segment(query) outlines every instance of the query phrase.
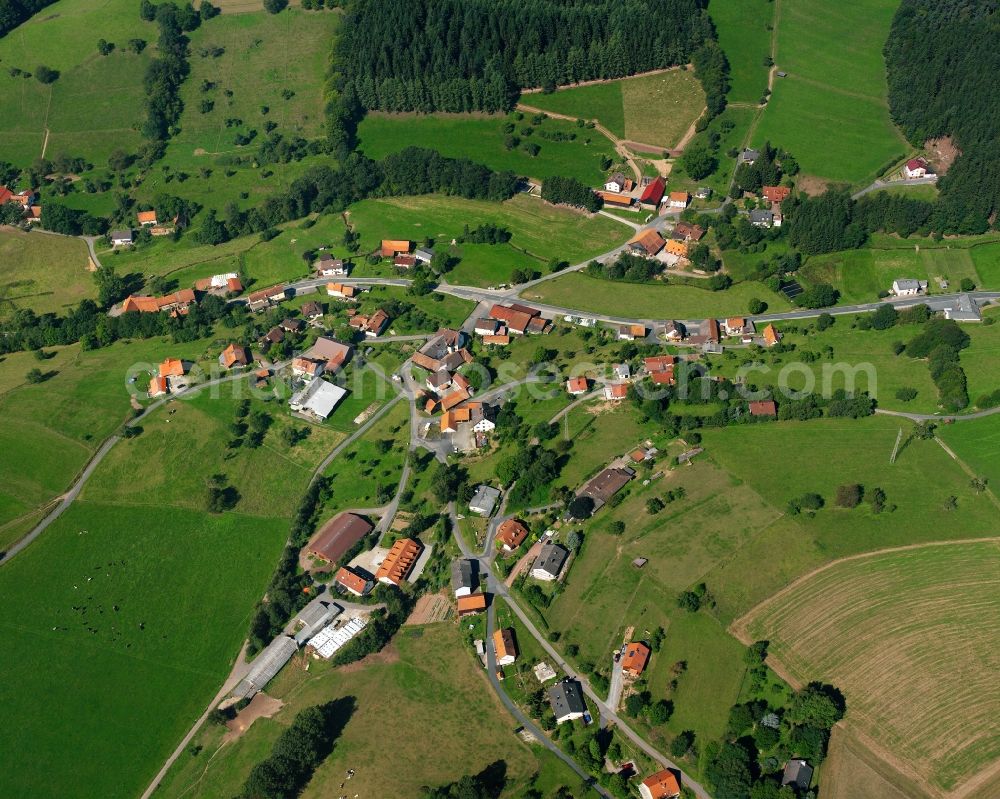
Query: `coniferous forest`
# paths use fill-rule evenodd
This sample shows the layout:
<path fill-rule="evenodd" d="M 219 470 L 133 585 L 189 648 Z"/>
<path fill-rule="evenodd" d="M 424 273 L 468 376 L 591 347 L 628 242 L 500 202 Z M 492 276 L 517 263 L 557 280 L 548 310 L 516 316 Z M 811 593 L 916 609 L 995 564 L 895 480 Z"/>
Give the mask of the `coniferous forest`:
<path fill-rule="evenodd" d="M 343 70 L 343 87 L 364 108 L 391 111 L 508 111 L 523 87 L 549 87 L 598 78 L 612 78 L 688 62 L 699 47 L 713 38 L 713 30 L 701 0 L 357 0 L 350 8 L 339 43 L 337 62 Z"/>
<path fill-rule="evenodd" d="M 996 147 L 1000 137 L 1000 46 L 1000 10 L 995 0 L 903 0 L 894 20 L 885 51 L 887 66 L 890 105 L 893 118 L 913 144 L 920 145 L 927 139 L 951 134 L 962 154 L 938 183 L 940 194 L 931 223 L 932 228 L 941 232 L 980 233 L 988 228 L 992 216 L 1000 207 L 1000 156 Z"/>

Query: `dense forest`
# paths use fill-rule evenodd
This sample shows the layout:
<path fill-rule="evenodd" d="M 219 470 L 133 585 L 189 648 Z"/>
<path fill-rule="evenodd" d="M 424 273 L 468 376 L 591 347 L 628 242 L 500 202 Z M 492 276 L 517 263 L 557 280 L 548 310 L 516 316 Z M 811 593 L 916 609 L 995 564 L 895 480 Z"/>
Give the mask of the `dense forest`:
<path fill-rule="evenodd" d="M 892 117 L 912 142 L 921 146 L 926 139 L 952 135 L 962 154 L 939 182 L 940 197 L 930 227 L 939 232 L 976 233 L 985 231 L 1000 206 L 1000 160 L 996 147 L 1000 134 L 1000 87 L 995 76 L 1000 72 L 1000 17 L 996 0 L 903 0 L 894 20 L 885 52 Z"/>
<path fill-rule="evenodd" d="M 4 36 L 11 30 L 24 22 L 34 14 L 51 4 L 55 0 L 0 0 L 0 37 Z"/>
<path fill-rule="evenodd" d="M 599 78 L 612 78 L 689 61 L 696 50 L 713 37 L 712 26 L 699 0 L 448 0 L 358 0 L 352 6 L 339 39 L 337 62 L 343 66 L 342 87 L 355 95 L 365 109 L 466 112 L 509 110 L 522 87 L 547 87 Z M 642 20 L 642 33 L 638 36 L 636 24 Z"/>

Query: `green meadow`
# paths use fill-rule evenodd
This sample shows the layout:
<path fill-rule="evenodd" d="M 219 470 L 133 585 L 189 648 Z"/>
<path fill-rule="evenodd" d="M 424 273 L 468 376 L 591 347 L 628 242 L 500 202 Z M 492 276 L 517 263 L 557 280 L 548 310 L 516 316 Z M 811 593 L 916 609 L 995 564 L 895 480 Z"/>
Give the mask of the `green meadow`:
<path fill-rule="evenodd" d="M 165 503 L 143 506 L 117 506 L 82 501 L 74 504 L 42 537 L 0 570 L 0 587 L 6 600 L 0 622 L 6 641 L 0 695 L 8 722 L 7 745 L 0 750 L 0 794 L 11 796 L 97 797 L 138 795 L 218 689 L 245 636 L 250 611 L 264 589 L 287 534 L 287 520 L 234 513 L 214 516 Z M 24 762 L 45 762 L 44 770 L 23 770 Z"/>
<path fill-rule="evenodd" d="M 30 308 L 37 313 L 55 312 L 62 313 L 74 307 L 82 300 L 96 298 L 96 287 L 91 274 L 87 271 L 88 253 L 84 242 L 74 238 L 38 233 L 25 233 L 12 228 L 4 228 L 0 233 L 0 318 L 7 317 L 19 308 Z"/>
<path fill-rule="evenodd" d="M 564 88 L 550 94 L 536 93 L 522 95 L 522 102 L 526 105 L 561 114 L 589 120 L 596 119 L 619 138 L 667 148 L 675 146 L 706 105 L 704 93 L 692 70 L 674 69 L 664 72 L 586 86 Z"/>
<path fill-rule="evenodd" d="M 881 170 L 910 150 L 890 121 L 882 50 L 897 3 L 893 0 L 866 0 L 850 4 L 831 4 L 816 0 L 788 0 L 780 5 L 775 64 L 789 76 L 775 80 L 772 97 L 753 136 L 754 144 L 768 140 L 794 154 L 804 174 L 834 182 L 861 183 L 871 180 Z"/>
<path fill-rule="evenodd" d="M 976 474 L 987 479 L 994 494 L 1000 489 L 1000 414 L 980 419 L 939 426 L 936 433 Z"/>
<path fill-rule="evenodd" d="M 958 292 L 962 278 L 970 278 L 979 289 L 1000 288 L 1000 244 L 993 236 L 985 240 L 975 237 L 942 241 L 887 239 L 874 236 L 871 245 L 863 249 L 839 252 L 810 257 L 797 275 L 804 284 L 831 283 L 841 292 L 840 303 L 845 304 L 867 303 L 877 300 L 880 292 L 889 291 L 895 279 L 912 278 L 928 281 L 931 293 Z M 943 289 L 939 279 L 948 283 L 947 289 Z"/>
<path fill-rule="evenodd" d="M 615 157 L 610 141 L 598 131 L 577 127 L 574 123 L 555 119 L 546 119 L 529 138 L 520 131 L 532 126 L 530 113 L 519 121 L 507 116 L 458 115 L 434 114 L 430 115 L 369 113 L 358 127 L 359 149 L 369 157 L 377 159 L 411 146 L 433 148 L 446 157 L 467 158 L 486 165 L 495 170 L 510 170 L 518 174 L 538 179 L 554 176 L 575 177 L 591 186 L 603 183 L 602 159 Z M 540 146 L 539 154 L 533 158 L 521 147 L 511 150 L 505 149 L 502 127 L 507 121 L 515 121 L 518 136 Z M 577 136 L 573 141 L 548 141 L 538 134 L 541 130 Z"/>
<path fill-rule="evenodd" d="M 714 292 L 696 285 L 649 283 L 645 284 L 608 281 L 578 273 L 571 273 L 528 289 L 521 295 L 523 299 L 577 309 L 584 312 L 654 319 L 687 319 L 744 314 L 750 298 L 762 298 L 773 311 L 790 309 L 790 304 L 781 296 L 770 292 L 763 284 L 748 282 L 738 283 L 724 291 Z"/>
<path fill-rule="evenodd" d="M 61 154 L 81 156 L 101 166 L 114 149 L 134 150 L 142 140 L 135 128 L 142 118 L 144 92 L 142 82 L 144 71 L 155 50 L 157 27 L 140 19 L 137 5 L 127 0 L 108 0 L 100 5 L 86 0 L 61 0 L 38 13 L 0 41 L 0 62 L 5 66 L 0 75 L 0 113 L 5 121 L 0 130 L 0 151 L 5 159 L 26 166 L 44 153 L 49 157 Z M 30 74 L 40 64 L 59 71 L 61 76 L 53 83 L 45 86 L 33 77 L 11 76 L 7 70 L 15 65 Z M 143 39 L 149 43 L 140 56 L 131 52 L 126 43 L 133 38 Z M 117 46 L 109 56 L 100 56 L 96 44 L 101 37 Z"/>
<path fill-rule="evenodd" d="M 40 510 L 64 492 L 102 442 L 131 416 L 126 380 L 133 364 L 146 364 L 147 369 L 180 350 L 191 359 L 206 346 L 204 342 L 187 344 L 181 348 L 164 338 L 131 343 L 119 342 L 109 347 L 83 352 L 78 345 L 45 350 L 52 356 L 40 362 L 30 353 L 8 354 L 0 362 L 0 414 L 7 422 L 0 433 L 5 456 L 0 462 L 0 548 L 16 539 L 28 529 L 17 520 L 36 521 Z M 44 383 L 28 384 L 24 376 L 34 367 L 50 375 Z"/>
<path fill-rule="evenodd" d="M 764 62 L 770 51 L 772 33 L 768 25 L 773 22 L 775 4 L 767 0 L 711 0 L 708 10 L 717 31 L 718 39 L 730 65 L 730 90 L 727 96 L 730 103 L 758 103 L 767 87 L 768 69 Z"/>

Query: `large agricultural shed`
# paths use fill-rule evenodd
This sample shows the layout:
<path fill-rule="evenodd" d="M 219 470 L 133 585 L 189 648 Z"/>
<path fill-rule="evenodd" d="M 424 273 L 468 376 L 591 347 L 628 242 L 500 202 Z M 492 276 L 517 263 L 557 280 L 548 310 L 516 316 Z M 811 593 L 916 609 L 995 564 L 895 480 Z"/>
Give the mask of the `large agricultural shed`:
<path fill-rule="evenodd" d="M 247 676 L 242 679 L 232 694 L 239 698 L 251 698 L 267 684 L 284 666 L 298 649 L 296 642 L 288 636 L 282 635 L 274 639 L 261 653 L 254 662 Z"/>

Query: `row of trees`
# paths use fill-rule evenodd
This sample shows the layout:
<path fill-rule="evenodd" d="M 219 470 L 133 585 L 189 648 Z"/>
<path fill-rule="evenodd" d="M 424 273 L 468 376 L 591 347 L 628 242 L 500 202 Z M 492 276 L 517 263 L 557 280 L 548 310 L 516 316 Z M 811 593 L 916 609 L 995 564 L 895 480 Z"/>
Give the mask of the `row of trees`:
<path fill-rule="evenodd" d="M 506 200 L 515 194 L 519 179 L 511 172 L 495 172 L 470 160 L 445 158 L 433 150 L 409 147 L 378 162 L 357 154 L 350 155 L 339 170 L 326 166 L 313 167 L 290 184 L 288 189 L 267 199 L 257 207 L 244 210 L 233 204 L 227 206 L 222 218 L 213 210 L 207 211 L 194 234 L 198 243 L 216 245 L 235 237 L 271 230 L 280 223 L 322 211 L 340 212 L 353 203 L 372 196 L 420 195 L 433 192 L 461 196 L 468 199 Z"/>
<path fill-rule="evenodd" d="M 602 203 L 601 199 L 592 189 L 575 178 L 554 176 L 547 178 L 542 182 L 541 193 L 542 199 L 554 204 L 566 204 L 582 208 L 592 213 L 601 209 Z"/>
<path fill-rule="evenodd" d="M 521 87 L 546 87 L 599 78 L 613 78 L 688 61 L 700 46 L 714 37 L 710 20 L 698 0 L 634 0 L 626 12 L 610 0 L 451 0 L 357 0 L 338 40 L 336 61 L 345 69 L 338 89 L 350 88 L 365 109 L 435 111 L 505 111 L 511 109 Z M 639 47 L 635 44 L 634 20 L 643 19 L 647 36 Z"/>

